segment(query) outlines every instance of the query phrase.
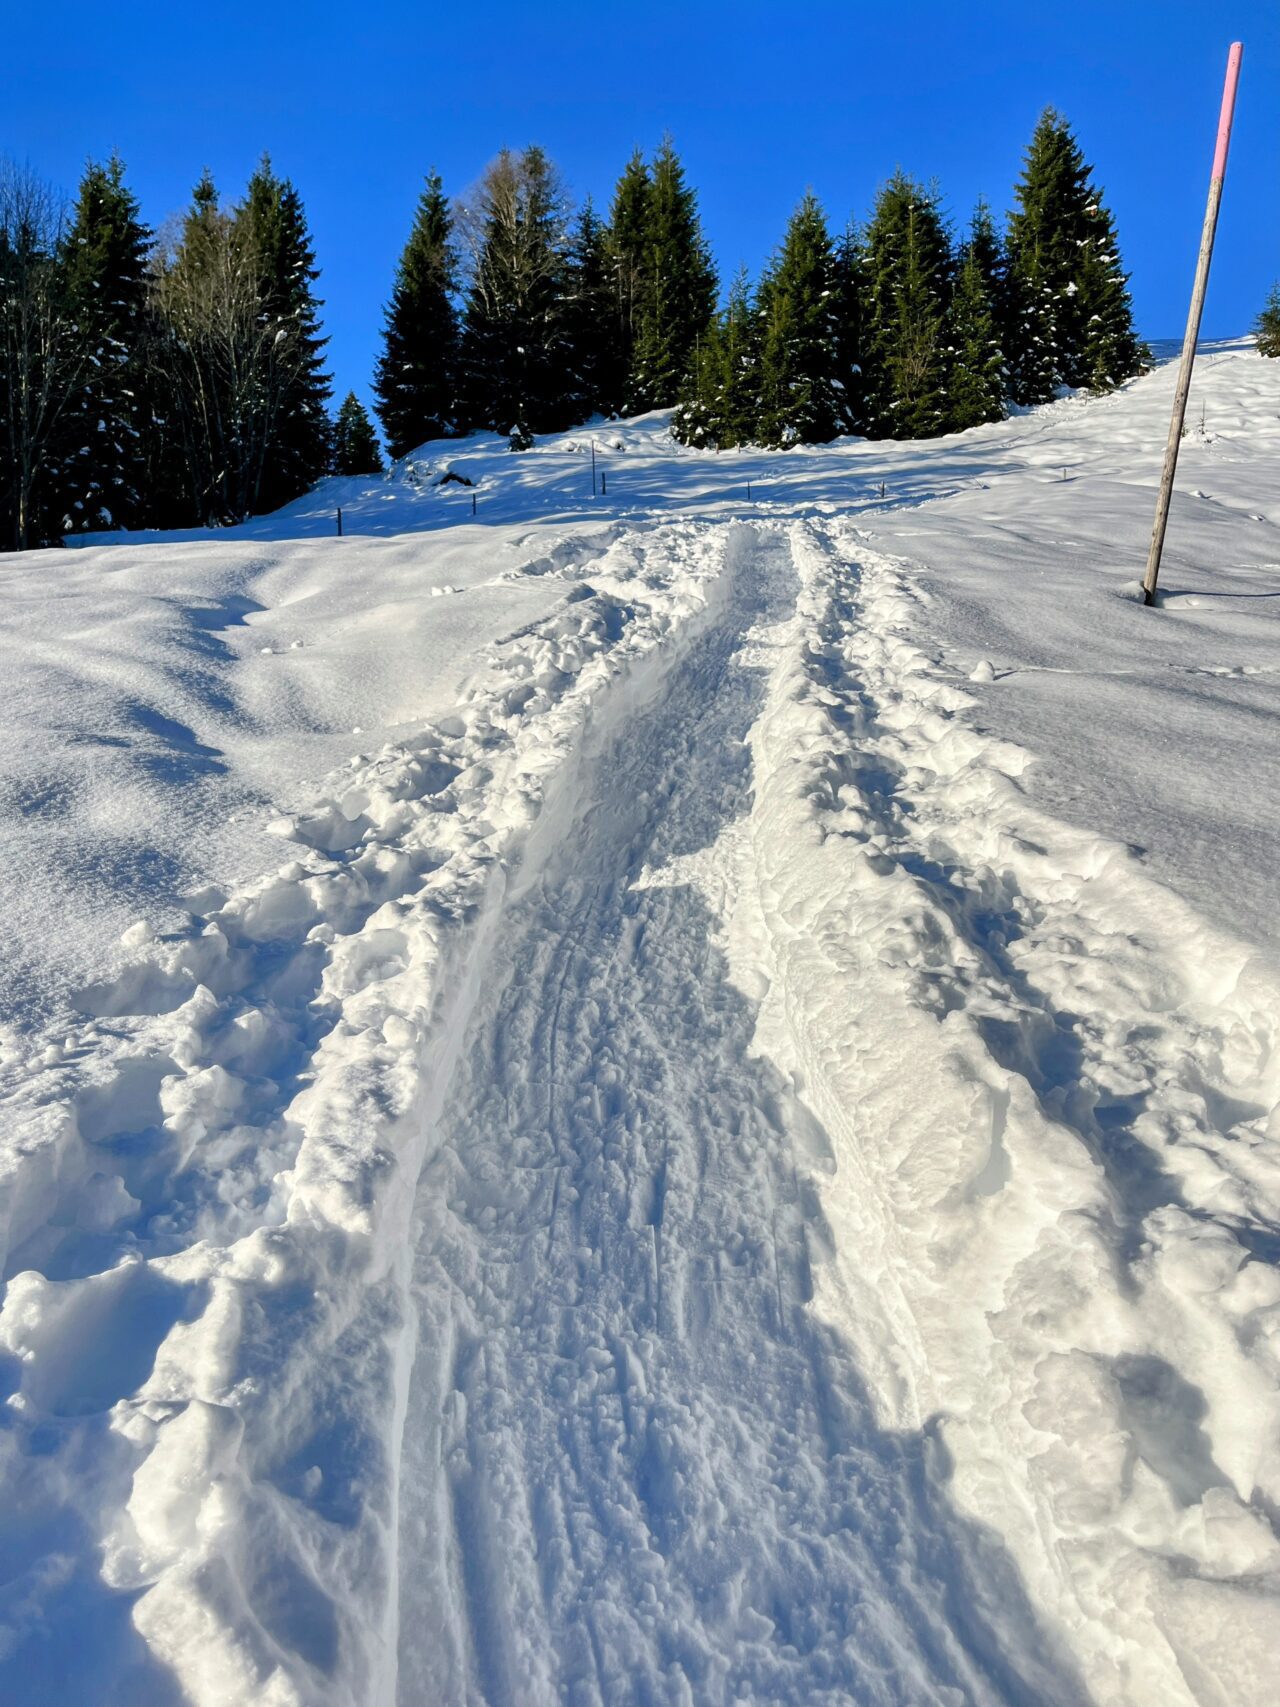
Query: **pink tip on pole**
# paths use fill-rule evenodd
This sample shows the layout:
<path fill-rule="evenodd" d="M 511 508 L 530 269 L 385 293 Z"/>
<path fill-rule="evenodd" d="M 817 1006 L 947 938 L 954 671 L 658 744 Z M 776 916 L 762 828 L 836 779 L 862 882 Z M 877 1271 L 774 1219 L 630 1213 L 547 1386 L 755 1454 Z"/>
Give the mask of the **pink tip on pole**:
<path fill-rule="evenodd" d="M 1230 45 L 1212 174 L 1212 179 L 1222 179 L 1225 175 L 1235 102 L 1243 49 L 1241 42 L 1235 42 Z"/>

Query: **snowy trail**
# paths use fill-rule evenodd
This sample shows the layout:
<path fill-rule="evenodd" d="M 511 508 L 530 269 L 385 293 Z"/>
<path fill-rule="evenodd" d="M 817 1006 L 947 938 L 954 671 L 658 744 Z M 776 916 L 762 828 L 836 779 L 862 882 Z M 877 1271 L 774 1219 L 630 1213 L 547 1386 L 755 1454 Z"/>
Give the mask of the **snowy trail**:
<path fill-rule="evenodd" d="M 511 876 L 558 836 L 580 748 L 603 703 L 663 671 L 713 615 L 735 531 L 677 526 L 598 538 L 572 561 L 551 615 L 493 645 L 454 712 L 330 779 L 330 792 L 276 826 L 296 857 L 163 938 L 143 925 L 131 934 L 132 964 L 82 993 L 77 1031 L 0 1062 L 0 1108 L 12 1140 L 2 1153 L 0 1234 L 8 1283 L 0 1316 L 0 1366 L 8 1393 L 0 1455 L 12 1563 L 0 1612 L 0 1661 L 16 1651 L 26 1685 L 47 1699 L 166 1700 L 170 1670 L 190 1701 L 271 1703 L 366 1702 L 386 1669 L 395 1429 L 405 1315 L 406 1235 L 412 1195 Z M 99 1631 L 84 1657 L 50 1635 L 72 1622 Z"/>
<path fill-rule="evenodd" d="M 913 566 L 879 557 L 854 528 L 798 522 L 791 533 L 802 584 L 793 634 L 751 738 L 762 785 L 751 825 L 759 919 L 732 942 L 740 977 L 753 967 L 764 991 L 755 1044 L 793 1077 L 828 1130 L 838 1166 L 821 1187 L 834 1253 L 817 1275 L 813 1313 L 849 1332 L 885 1424 L 937 1430 L 957 1507 L 999 1530 L 1031 1601 L 1064 1638 L 1093 1702 L 1259 1702 L 1275 1627 L 1280 1552 L 1273 1511 L 1277 1428 L 1275 1134 L 1280 990 L 1267 959 L 1225 935 L 1148 875 L 1132 849 L 1049 818 L 1020 785 L 1030 754 L 975 727 L 974 701 L 920 644 L 919 594 Z"/>
<path fill-rule="evenodd" d="M 1148 613 L 1120 580 L 1147 540 L 1151 460 L 1171 375 L 943 442 L 722 457 L 675 451 L 661 417 L 620 425 L 608 478 L 626 510 L 588 509 L 584 439 L 564 435 L 514 460 L 501 445 L 427 447 L 429 472 L 461 453 L 511 519 L 482 528 L 418 478 L 342 493 L 369 539 L 319 540 L 332 491 L 255 526 L 276 557 L 245 541 L 102 545 L 9 582 L 9 659 L 26 659 L 45 574 L 59 575 L 58 667 L 32 652 L 37 715 L 12 719 L 0 765 L 20 786 L 48 764 L 74 794 L 87 774 L 77 730 L 123 742 L 83 809 L 85 837 L 149 799 L 176 850 L 236 799 L 271 801 L 182 900 L 165 885 L 115 946 L 116 902 L 74 876 L 71 915 L 31 877 L 64 843 L 21 820 L 23 918 L 53 919 L 49 953 L 24 925 L 14 951 L 76 983 L 66 1021 L 0 1027 L 0 1697 L 101 1707 L 504 1707 L 508 1703 L 1007 1703 L 1011 1707 L 1267 1707 L 1280 1600 L 1280 972 L 1274 933 L 1277 365 L 1237 351 L 1206 367 L 1209 431 L 1190 444 L 1168 596 Z M 147 796 L 158 752 L 138 731 L 220 752 L 230 794 L 196 778 Z M 244 630 L 172 695 L 191 636 L 245 597 Z M 101 601 L 121 602 L 121 628 L 100 635 Z M 298 753 L 342 764 L 318 784 Z"/>
<path fill-rule="evenodd" d="M 747 739 L 767 691 L 768 633 L 789 618 L 797 583 L 785 533 L 774 532 L 740 563 L 726 617 L 664 681 L 661 701 L 634 715 L 592 754 L 580 812 L 548 868 L 504 921 L 502 954 L 442 1116 L 441 1145 L 420 1183 L 414 1296 L 421 1326 L 401 1461 L 401 1702 L 1042 1701 L 1082 1700 L 1069 1666 L 1037 1623 L 997 1542 L 953 1511 L 930 1435 L 878 1426 L 848 1337 L 810 1313 L 812 1263 L 829 1253 L 814 1172 L 831 1166 L 830 1142 L 780 1072 L 752 1053 L 757 1004 L 732 979 L 722 940 L 745 870 L 753 778 Z"/>

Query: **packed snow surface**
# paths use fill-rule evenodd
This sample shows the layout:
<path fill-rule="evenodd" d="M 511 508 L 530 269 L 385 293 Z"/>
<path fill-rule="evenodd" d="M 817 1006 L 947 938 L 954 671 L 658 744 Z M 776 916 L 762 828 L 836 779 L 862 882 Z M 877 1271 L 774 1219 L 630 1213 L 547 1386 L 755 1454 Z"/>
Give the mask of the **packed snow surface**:
<path fill-rule="evenodd" d="M 515 457 L 493 439 L 429 445 L 385 479 L 333 481 L 279 514 L 218 534 L 107 537 L 0 562 L 3 970 L 0 974 L 0 1381 L 0 1697 L 22 1704 L 385 1707 L 441 1703 L 971 1703 L 1239 1707 L 1272 1701 L 1280 1604 L 1280 942 L 1274 871 L 1280 816 L 1280 367 L 1239 344 L 1201 356 L 1156 611 L 1136 602 L 1173 373 L 941 441 L 718 455 L 675 447 L 662 415 L 579 430 Z"/>

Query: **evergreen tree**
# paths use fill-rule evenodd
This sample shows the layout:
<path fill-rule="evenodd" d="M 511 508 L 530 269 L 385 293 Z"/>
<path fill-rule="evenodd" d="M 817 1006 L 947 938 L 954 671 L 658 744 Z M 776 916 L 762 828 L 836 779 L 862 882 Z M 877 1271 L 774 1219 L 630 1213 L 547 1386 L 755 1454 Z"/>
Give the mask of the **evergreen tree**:
<path fill-rule="evenodd" d="M 62 526 L 67 419 L 90 373 L 90 343 L 81 333 L 63 255 L 64 210 L 52 190 L 29 173 L 0 161 L 0 542 L 18 551 L 56 539 Z"/>
<path fill-rule="evenodd" d="M 337 475 L 361 475 L 382 473 L 384 466 L 378 442 L 369 416 L 354 392 L 349 392 L 338 410 L 331 435 L 332 449 L 331 472 Z"/>
<path fill-rule="evenodd" d="M 1005 287 L 1007 275 L 1007 261 L 1002 240 L 994 222 L 989 205 L 984 197 L 979 197 L 974 209 L 968 239 L 965 247 L 967 255 L 971 256 L 980 273 L 987 295 L 994 309 L 998 309 Z"/>
<path fill-rule="evenodd" d="M 1273 358 L 1280 357 L 1280 282 L 1273 285 L 1253 327 L 1258 353 L 1263 356 Z"/>
<path fill-rule="evenodd" d="M 458 323 L 453 301 L 457 286 L 457 255 L 452 239 L 453 220 L 439 175 L 428 175 L 408 241 L 401 257 L 385 318 L 383 350 L 377 364 L 374 383 L 377 409 L 392 458 L 400 458 L 427 440 L 464 430 L 458 415 Z"/>
<path fill-rule="evenodd" d="M 618 405 L 618 372 L 617 326 L 607 230 L 588 198 L 578 218 L 568 252 L 564 306 L 568 393 L 574 421 L 584 420 L 597 413 L 612 414 Z"/>
<path fill-rule="evenodd" d="M 573 417 L 564 389 L 563 373 L 566 351 L 564 296 L 567 262 L 567 240 L 564 198 L 555 172 L 543 151 L 535 145 L 517 156 L 505 149 L 484 175 L 477 210 L 479 239 L 464 316 L 463 363 L 470 419 L 509 436 L 513 450 L 529 448 L 534 433 L 559 430 Z"/>
<path fill-rule="evenodd" d="M 646 247 L 652 188 L 649 170 L 640 151 L 635 150 L 616 186 L 610 213 L 607 247 L 614 320 L 614 357 L 608 380 L 609 412 L 620 412 L 626 402 L 643 299 Z"/>
<path fill-rule="evenodd" d="M 761 319 L 758 307 L 751 299 L 746 269 L 742 266 L 731 283 L 724 312 L 721 318 L 722 368 L 719 433 L 722 448 L 732 448 L 758 442 L 761 405 Z"/>
<path fill-rule="evenodd" d="M 835 259 L 823 212 L 811 191 L 805 195 L 789 223 L 781 250 L 762 282 L 759 294 L 761 333 L 759 437 L 762 444 L 785 447 L 797 443 L 823 443 L 835 436 L 838 429 L 839 391 L 837 380 L 837 284 Z"/>
<path fill-rule="evenodd" d="M 1019 404 L 1049 401 L 1059 385 L 1110 388 L 1144 369 L 1149 357 L 1135 334 L 1111 218 L 1091 180 L 1091 171 L 1065 119 L 1050 107 L 1039 120 L 1029 145 L 1010 220 L 1007 245 L 1009 310 L 1006 325 L 1012 396 Z"/>
<path fill-rule="evenodd" d="M 980 202 L 974 216 L 970 237 L 962 253 L 949 313 L 948 338 L 951 364 L 948 391 L 947 429 L 957 431 L 1004 418 L 1005 374 L 995 296 L 998 276 L 992 263 L 992 229 L 985 205 Z"/>
<path fill-rule="evenodd" d="M 696 211 L 696 196 L 687 184 L 672 142 L 667 137 L 655 157 L 647 201 L 638 324 L 626 406 L 631 413 L 672 405 L 678 401 L 699 340 L 706 335 L 715 309 L 716 277 Z"/>
<path fill-rule="evenodd" d="M 849 223 L 834 252 L 835 336 L 835 382 L 840 430 L 847 433 L 865 434 L 869 431 L 868 386 L 871 364 L 867 348 L 868 312 L 866 299 L 867 267 L 861 237 L 856 225 Z"/>
<path fill-rule="evenodd" d="M 300 196 L 291 182 L 278 178 L 265 157 L 247 184 L 246 196 L 233 218 L 239 247 L 256 274 L 260 322 L 271 346 L 271 359 L 262 363 L 262 383 L 255 401 L 262 414 L 263 451 L 254 486 L 246 496 L 246 508 L 257 513 L 273 510 L 306 491 L 327 468 L 330 459 L 328 400 L 331 389 L 322 354 L 327 340 L 320 333 L 318 300 L 313 289 L 318 270 Z"/>
<path fill-rule="evenodd" d="M 1087 236 L 1084 210 L 1089 203 L 1088 168 L 1070 130 L 1056 110 L 1047 107 L 1038 122 L 1027 151 L 1008 230 L 1010 374 L 1012 396 L 1020 405 L 1049 401 L 1066 379 L 1071 354 L 1080 344 L 1079 318 L 1074 301 L 1079 248 Z"/>
<path fill-rule="evenodd" d="M 898 438 L 925 438 L 944 430 L 948 412 L 946 323 L 951 291 L 952 261 L 948 234 L 939 210 L 939 195 L 898 171 L 880 191 L 867 233 L 865 261 L 867 300 L 868 404 L 869 426 L 874 435 Z"/>
<path fill-rule="evenodd" d="M 91 163 L 85 171 L 62 249 L 72 310 L 87 351 L 86 381 L 70 401 L 61 427 L 66 446 L 59 503 L 65 510 L 67 527 L 74 530 L 137 526 L 143 516 L 146 487 L 146 436 L 150 385 L 143 353 L 146 320 L 149 231 L 140 223 L 138 201 L 124 183 L 122 162 L 114 156 L 106 165 Z"/>
<path fill-rule="evenodd" d="M 673 433 L 682 442 L 704 448 L 729 449 L 757 441 L 760 410 L 760 318 L 751 300 L 746 270 L 742 267 L 732 281 L 724 311 L 714 317 L 705 335 L 697 343 L 693 364 L 673 421 Z"/>
<path fill-rule="evenodd" d="M 1002 350 L 1007 347 L 1009 336 L 1010 301 L 1007 257 L 1004 243 L 985 198 L 979 197 L 972 217 L 966 250 L 971 252 L 982 279 L 995 321 L 997 334 Z"/>
<path fill-rule="evenodd" d="M 1090 209 L 1092 229 L 1080 252 L 1076 297 L 1080 318 L 1080 347 L 1073 365 L 1068 368 L 1072 384 L 1085 385 L 1096 394 L 1108 392 L 1135 375 L 1148 371 L 1152 364 L 1150 351 L 1134 330 L 1131 298 L 1127 289 L 1127 276 L 1121 270 L 1112 217 L 1098 196 Z"/>
<path fill-rule="evenodd" d="M 723 427 L 722 409 L 725 367 L 722 320 L 716 316 L 698 345 L 672 420 L 672 435 L 678 442 L 699 448 L 724 449 L 722 441 Z"/>

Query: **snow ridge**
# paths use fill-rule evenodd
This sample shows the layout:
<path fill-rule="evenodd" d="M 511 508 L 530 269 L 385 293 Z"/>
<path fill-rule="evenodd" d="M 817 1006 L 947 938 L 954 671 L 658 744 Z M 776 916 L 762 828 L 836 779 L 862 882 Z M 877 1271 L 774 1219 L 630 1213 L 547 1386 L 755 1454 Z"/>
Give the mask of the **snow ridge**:
<path fill-rule="evenodd" d="M 840 1165 L 822 1191 L 837 1254 L 822 1271 L 814 1308 L 855 1336 L 889 1427 L 934 1429 L 950 1457 L 959 1507 L 1003 1535 L 1035 1605 L 1052 1615 L 1096 1703 L 1252 1700 L 1280 1591 L 1280 1546 L 1256 1500 L 1280 1490 L 1276 1270 L 1246 1258 L 1275 1249 L 1274 1109 L 1280 1089 L 1280 990 L 1267 967 L 1150 879 L 1127 848 L 1058 824 L 1033 806 L 1017 781 L 1031 755 L 974 727 L 974 700 L 915 644 L 917 598 L 907 566 L 871 553 L 852 526 L 795 523 L 792 546 L 802 582 L 790 667 L 780 673 L 753 737 L 761 789 L 751 827 L 764 931 L 742 929 L 738 955 L 766 984 L 757 1045 L 794 1069 L 797 1085 L 831 1134 Z"/>
<path fill-rule="evenodd" d="M 218 906 L 176 940 L 134 942 L 141 955 L 118 979 L 84 993 L 89 1020 L 77 1034 L 7 1066 L 6 1120 L 20 1131 L 6 1190 L 6 1275 L 0 1346 L 21 1361 L 16 1430 L 5 1437 L 6 1498 L 33 1566 L 60 1556 L 63 1595 L 90 1596 L 95 1541 L 109 1589 L 136 1591 L 133 1625 L 192 1702 L 362 1703 L 386 1698 L 394 1650 L 397 1427 L 406 1370 L 406 1232 L 413 1191 L 458 1043 L 496 947 L 496 929 L 513 877 L 553 840 L 564 769 L 623 681 L 636 691 L 647 662 L 660 676 L 715 610 L 735 531 L 672 525 L 563 567 L 573 584 L 555 614 L 498 648 L 456 714 L 351 769 L 313 809 L 278 825 L 300 852 L 273 876 Z M 32 1437 L 59 1435 L 59 1466 L 33 1476 Z M 135 1685 L 168 1697 L 154 1663 L 130 1650 Z"/>

